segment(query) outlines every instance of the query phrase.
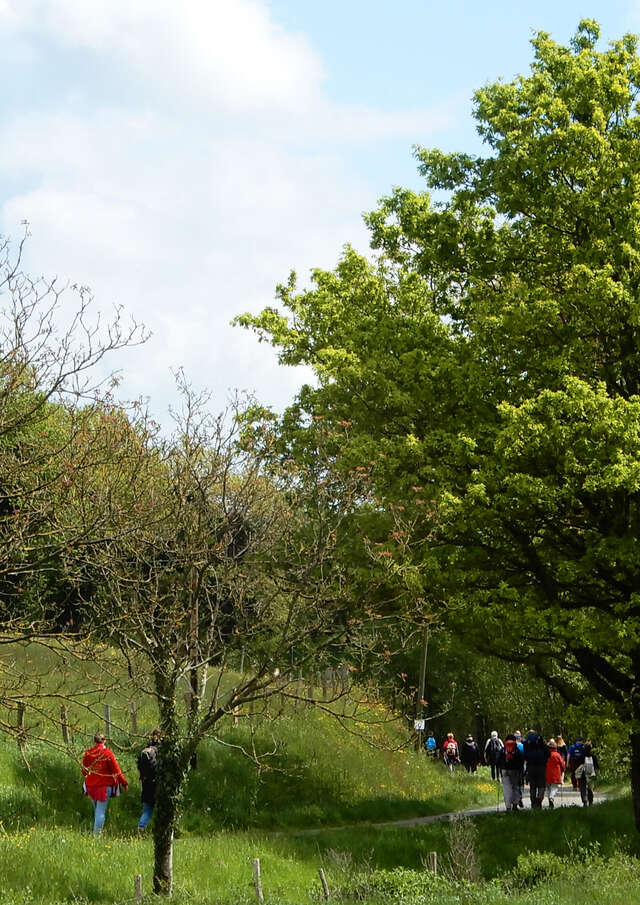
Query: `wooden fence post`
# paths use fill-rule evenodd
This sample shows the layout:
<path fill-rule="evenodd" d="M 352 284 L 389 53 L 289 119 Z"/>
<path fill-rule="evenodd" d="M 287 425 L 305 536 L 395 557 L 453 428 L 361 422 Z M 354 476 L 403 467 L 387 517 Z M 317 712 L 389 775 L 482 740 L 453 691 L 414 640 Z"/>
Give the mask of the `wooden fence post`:
<path fill-rule="evenodd" d="M 260 903 L 264 902 L 264 898 L 261 881 L 260 862 L 258 858 L 254 858 L 252 862 L 254 882 L 257 898 Z"/>
<path fill-rule="evenodd" d="M 136 903 L 141 903 L 143 898 L 142 889 L 142 875 L 135 875 L 134 881 L 135 899 Z"/>
<path fill-rule="evenodd" d="M 68 710 L 66 706 L 61 706 L 60 717 L 61 728 L 63 743 L 68 746 L 69 744 L 69 737 L 68 714 Z"/>
<path fill-rule="evenodd" d="M 323 869 L 320 867 L 318 871 L 323 891 L 323 896 L 326 902 L 329 900 L 329 890 L 325 875 Z"/>
<path fill-rule="evenodd" d="M 437 874 L 438 869 L 437 866 L 437 851 L 430 851 L 428 854 L 428 858 L 427 862 L 429 870 Z"/>

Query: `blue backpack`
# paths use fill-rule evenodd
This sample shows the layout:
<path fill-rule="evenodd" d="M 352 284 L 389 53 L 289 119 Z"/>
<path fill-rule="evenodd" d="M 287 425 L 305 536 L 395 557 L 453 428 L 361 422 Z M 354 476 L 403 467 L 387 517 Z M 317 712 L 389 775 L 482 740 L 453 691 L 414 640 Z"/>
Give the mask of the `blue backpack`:
<path fill-rule="evenodd" d="M 434 736 L 428 736 L 425 742 L 425 749 L 428 751 L 436 751 L 436 740 Z"/>

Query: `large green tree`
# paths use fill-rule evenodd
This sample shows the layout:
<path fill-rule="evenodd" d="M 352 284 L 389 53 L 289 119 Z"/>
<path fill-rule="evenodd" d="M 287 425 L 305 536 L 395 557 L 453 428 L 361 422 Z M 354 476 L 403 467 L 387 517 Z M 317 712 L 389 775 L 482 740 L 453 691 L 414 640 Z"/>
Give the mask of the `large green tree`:
<path fill-rule="evenodd" d="M 351 422 L 342 453 L 352 467 L 374 460 L 378 497 L 395 516 L 394 533 L 379 551 L 430 606 L 441 605 L 450 624 L 481 648 L 527 664 L 574 701 L 589 692 L 610 702 L 629 729 L 636 822 L 640 830 L 640 396 L 640 61 L 635 37 L 629 35 L 599 51 L 597 23 L 583 20 L 569 46 L 561 46 L 541 31 L 533 39 L 534 58 L 529 75 L 489 85 L 475 93 L 474 115 L 487 152 L 484 156 L 416 149 L 427 192 L 398 189 L 367 218 L 375 254 L 368 260 L 348 248 L 333 272 L 315 272 L 310 290 L 298 292 L 293 278 L 279 293 L 282 308 L 239 319 L 278 347 L 283 364 L 310 364 L 319 379 L 315 387 L 305 387 L 283 420 L 290 447 L 301 455 L 314 420 Z"/>

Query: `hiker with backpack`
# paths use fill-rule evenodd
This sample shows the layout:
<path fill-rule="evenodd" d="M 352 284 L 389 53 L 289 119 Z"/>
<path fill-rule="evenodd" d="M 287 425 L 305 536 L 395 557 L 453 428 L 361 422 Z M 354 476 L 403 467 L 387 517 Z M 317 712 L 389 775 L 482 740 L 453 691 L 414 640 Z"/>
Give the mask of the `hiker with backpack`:
<path fill-rule="evenodd" d="M 153 728 L 148 744 L 141 752 L 138 758 L 137 765 L 142 788 L 141 795 L 142 811 L 137 828 L 139 834 L 143 834 L 152 816 L 155 802 L 158 748 L 162 739 L 162 732 L 160 728 Z"/>
<path fill-rule="evenodd" d="M 591 741 L 584 742 L 584 757 L 582 763 L 576 768 L 575 773 L 577 779 L 583 806 L 589 806 L 593 805 L 594 796 L 592 787 L 594 779 L 599 768 L 598 759 L 592 749 Z"/>
<path fill-rule="evenodd" d="M 523 743 L 526 775 L 529 783 L 530 799 L 532 808 L 541 808 L 546 788 L 546 765 L 550 752 L 542 737 L 534 730 L 530 729 Z"/>
<path fill-rule="evenodd" d="M 492 780 L 501 779 L 500 767 L 497 762 L 499 753 L 503 747 L 503 743 L 498 735 L 498 731 L 491 731 L 490 737 L 486 742 L 484 749 L 484 755 L 483 757 L 484 763 L 490 767 Z"/>
<path fill-rule="evenodd" d="M 520 785 L 520 778 L 523 770 L 524 760 L 522 752 L 518 746 L 515 735 L 511 733 L 505 736 L 503 748 L 498 752 L 497 764 L 500 768 L 505 806 L 507 811 L 517 811 L 520 805 L 521 798 Z"/>
<path fill-rule="evenodd" d="M 427 737 L 424 743 L 424 747 L 428 756 L 433 758 L 437 758 L 438 754 L 438 748 L 436 739 L 432 730 L 429 730 Z"/>
<path fill-rule="evenodd" d="M 458 744 L 452 732 L 449 732 L 443 745 L 442 754 L 444 764 L 448 767 L 449 772 L 453 773 L 456 764 L 460 763 L 459 750 Z"/>
<path fill-rule="evenodd" d="M 585 746 L 582 738 L 580 737 L 569 747 L 567 766 L 570 773 L 572 786 L 574 790 L 578 790 L 578 780 L 576 774 L 577 769 L 584 762 L 585 752 Z"/>
<path fill-rule="evenodd" d="M 477 743 L 476 743 L 471 735 L 468 735 L 462 747 L 460 755 L 460 759 L 465 768 L 467 773 L 477 773 L 477 768 L 480 761 L 480 754 Z"/>

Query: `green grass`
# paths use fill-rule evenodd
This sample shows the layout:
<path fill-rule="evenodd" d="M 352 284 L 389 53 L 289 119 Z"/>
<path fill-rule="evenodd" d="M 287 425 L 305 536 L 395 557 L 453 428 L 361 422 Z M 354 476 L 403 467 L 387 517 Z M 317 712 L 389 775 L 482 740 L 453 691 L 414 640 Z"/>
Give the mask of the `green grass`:
<path fill-rule="evenodd" d="M 436 848 L 441 854 L 440 865 L 446 865 L 446 838 L 450 828 L 446 823 L 410 829 L 355 829 L 302 836 L 258 832 L 220 832 L 210 837 L 186 837 L 175 842 L 176 897 L 179 901 L 199 903 L 251 903 L 255 900 L 250 861 L 259 856 L 267 903 L 307 903 L 320 900 L 318 869 L 322 865 L 334 895 L 359 892 L 362 901 L 420 905 L 463 903 L 470 905 L 515 901 L 532 905 L 579 905 L 586 891 L 604 905 L 619 905 L 640 900 L 640 864 L 629 856 L 638 851 L 638 840 L 633 836 L 628 801 L 605 803 L 588 811 L 577 808 L 560 811 L 484 817 L 478 820 L 479 854 L 483 872 L 490 877 L 498 871 L 503 879 L 472 885 L 429 875 L 422 866 L 427 852 Z M 95 841 L 89 833 L 64 825 L 48 828 L 26 825 L 19 831 L 0 835 L 1 902 L 71 903 L 76 902 L 121 902 L 132 897 L 135 874 L 142 874 L 144 891 L 151 891 L 152 840 L 109 836 Z M 552 853 L 523 859 L 521 851 Z M 563 863 L 558 856 L 564 852 L 567 857 Z"/>
<path fill-rule="evenodd" d="M 335 713 L 306 704 L 281 706 L 274 698 L 269 709 L 259 714 L 242 713 L 236 727 L 230 717 L 218 730 L 219 741 L 206 740 L 200 748 L 198 769 L 189 776 L 181 831 L 186 834 L 209 834 L 220 829 L 301 827 L 396 819 L 480 805 L 494 801 L 495 787 L 483 777 L 448 776 L 442 768 L 404 745 L 407 731 L 381 704 L 342 700 L 333 705 Z M 7 644 L 2 653 L 15 675 L 30 674 L 27 691 L 39 693 L 38 705 L 27 695 L 26 725 L 29 739 L 41 737 L 61 746 L 60 692 L 72 693 L 73 703 L 68 704 L 71 735 L 69 750 L 56 750 L 44 742 L 28 741 L 23 762 L 14 742 L 0 737 L 0 812 L 7 827 L 30 821 L 44 826 L 56 821 L 79 826 L 87 822 L 91 805 L 80 797 L 80 760 L 96 729 L 102 728 L 105 705 L 109 705 L 113 723 L 112 746 L 130 783 L 131 792 L 109 809 L 108 821 L 111 832 L 126 833 L 137 819 L 139 792 L 135 763 L 148 731 L 158 721 L 150 699 L 137 701 L 139 734 L 132 734 L 126 676 L 119 657 L 104 650 L 99 665 L 55 649 Z M 260 768 L 240 749 L 260 755 Z"/>
<path fill-rule="evenodd" d="M 452 830 L 447 822 L 407 828 L 379 828 L 374 823 L 498 804 L 500 787 L 487 776 L 450 775 L 440 766 L 402 745 L 405 730 L 379 705 L 350 703 L 346 710 L 348 731 L 332 714 L 307 706 L 248 717 L 220 728 L 220 743 L 209 739 L 200 750 L 198 768 L 188 779 L 181 830 L 174 855 L 177 901 L 197 905 L 243 905 L 255 902 L 250 861 L 260 857 L 267 905 L 321 902 L 317 869 L 323 866 L 335 898 L 384 905 L 497 905 L 515 901 L 529 905 L 582 905 L 588 895 L 602 905 L 621 905 L 640 900 L 640 882 L 636 860 L 640 847 L 628 798 L 612 801 L 590 809 L 570 808 L 477 817 L 475 853 L 481 879 L 475 884 L 426 873 L 423 866 L 428 852 L 438 851 L 441 866 L 447 864 Z M 157 722 L 150 704 L 139 702 L 140 736 L 130 733 L 127 688 L 117 689 L 122 667 L 115 656 L 107 690 L 97 686 L 101 675 L 88 664 L 65 663 L 62 672 L 54 670 L 55 655 L 22 648 L 15 656 L 15 671 L 32 670 L 41 691 L 75 690 L 78 699 L 71 709 L 75 727 L 69 752 L 30 740 L 23 760 L 13 739 L 0 736 L 0 905 L 123 902 L 132 899 L 134 876 L 141 873 L 148 894 L 153 857 L 151 839 L 132 838 L 140 807 L 135 761 L 144 733 Z M 92 803 L 81 794 L 80 757 L 100 723 L 106 702 L 113 708 L 115 750 L 130 784 L 130 792 L 109 804 L 105 836 L 92 839 Z M 27 708 L 27 726 L 34 734 L 59 740 L 59 699 L 53 698 L 40 709 Z M 260 769 L 238 749 L 255 750 L 263 755 Z"/>
<path fill-rule="evenodd" d="M 271 726 L 258 726 L 252 740 L 258 750 L 276 750 L 262 770 L 236 750 L 208 740 L 202 747 L 197 770 L 189 776 L 183 812 L 182 833 L 189 835 L 206 835 L 222 829 L 307 827 L 392 820 L 490 804 L 496 801 L 496 787 L 484 777 L 469 777 L 461 773 L 451 776 L 438 764 L 428 763 L 425 757 L 408 750 L 393 751 L 369 747 L 363 739 L 342 732 L 336 722 L 311 710 L 302 717 L 285 718 Z M 0 738 L 0 813 L 8 830 L 30 824 L 45 826 L 57 823 L 85 826 L 90 821 L 91 803 L 81 795 L 80 751 L 75 758 L 40 743 L 27 746 L 25 764 L 12 740 Z M 108 827 L 112 834 L 127 833 L 136 823 L 139 811 L 139 787 L 135 765 L 136 749 L 118 751 L 119 761 L 130 783 L 130 791 L 109 806 Z M 249 727 L 228 730 L 225 736 L 236 744 L 249 745 Z"/>

